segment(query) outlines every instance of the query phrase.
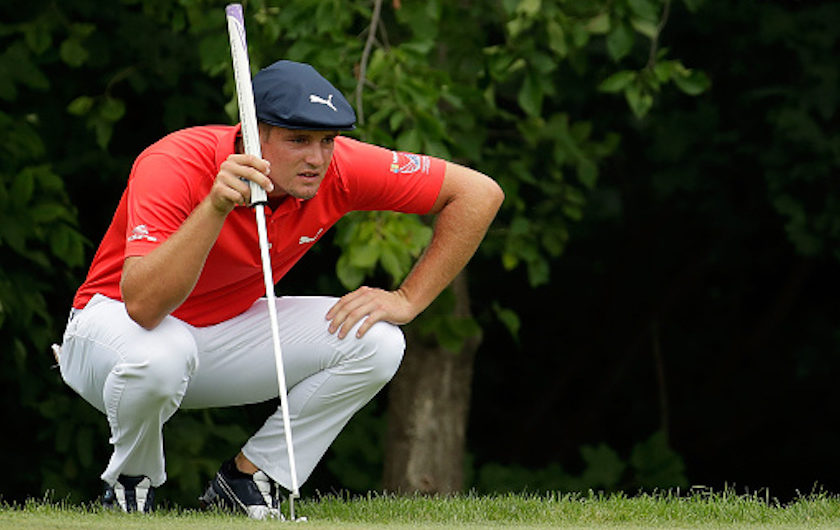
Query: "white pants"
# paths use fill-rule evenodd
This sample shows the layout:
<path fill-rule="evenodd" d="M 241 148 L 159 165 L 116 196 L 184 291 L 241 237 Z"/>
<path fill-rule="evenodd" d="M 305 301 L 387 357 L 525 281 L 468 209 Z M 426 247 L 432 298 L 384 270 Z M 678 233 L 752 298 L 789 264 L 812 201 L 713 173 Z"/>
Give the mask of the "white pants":
<path fill-rule="evenodd" d="M 266 298 L 257 301 L 248 311 L 226 322 L 206 327 L 194 327 L 170 315 L 150 332 L 130 320 L 122 303 L 97 294 L 83 310 L 75 312 L 66 329 L 60 356 L 61 375 L 67 384 L 108 417 L 114 451 L 101 479 L 113 485 L 119 474 L 148 476 L 156 487 L 166 480 L 162 433 L 163 424 L 180 408 L 204 408 L 249 404 L 276 398 L 279 394 Z M 395 375 L 406 345 L 400 328 L 380 321 L 358 340 L 354 330 L 343 339 L 329 333 L 325 314 L 336 300 L 329 297 L 281 297 L 276 301 L 298 478 L 302 485 L 345 424 Z M 292 489 L 281 413 L 279 408 L 245 444 L 241 451 L 254 464 L 287 489 Z"/>

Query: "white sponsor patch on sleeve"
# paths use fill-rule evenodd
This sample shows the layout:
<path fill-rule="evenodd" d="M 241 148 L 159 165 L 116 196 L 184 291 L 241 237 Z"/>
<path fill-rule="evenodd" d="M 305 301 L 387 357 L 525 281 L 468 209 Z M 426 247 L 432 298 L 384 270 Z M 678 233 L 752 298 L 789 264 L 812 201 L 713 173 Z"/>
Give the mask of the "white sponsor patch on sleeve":
<path fill-rule="evenodd" d="M 133 228 L 131 234 L 127 239 L 128 242 L 144 239 L 151 242 L 157 242 L 158 238 L 150 235 L 148 227 L 144 224 L 140 224 Z"/>

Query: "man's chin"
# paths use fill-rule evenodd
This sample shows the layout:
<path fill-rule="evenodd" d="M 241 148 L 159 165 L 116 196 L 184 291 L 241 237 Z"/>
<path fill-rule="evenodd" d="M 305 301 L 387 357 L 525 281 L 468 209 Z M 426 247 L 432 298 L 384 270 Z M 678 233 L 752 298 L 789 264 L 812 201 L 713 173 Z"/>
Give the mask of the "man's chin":
<path fill-rule="evenodd" d="M 289 194 L 298 199 L 304 200 L 308 200 L 313 198 L 317 195 L 318 187 L 313 190 L 306 189 L 304 190 L 295 190 Z"/>

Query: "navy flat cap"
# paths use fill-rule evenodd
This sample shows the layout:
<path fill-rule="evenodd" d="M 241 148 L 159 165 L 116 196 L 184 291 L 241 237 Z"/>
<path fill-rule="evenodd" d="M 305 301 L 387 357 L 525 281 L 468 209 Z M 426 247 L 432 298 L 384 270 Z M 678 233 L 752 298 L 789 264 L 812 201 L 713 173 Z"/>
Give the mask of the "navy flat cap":
<path fill-rule="evenodd" d="M 356 118 L 354 110 L 342 94 L 310 65 L 286 60 L 281 60 L 259 71 L 252 80 L 256 110 L 258 120 L 276 126 L 292 129 L 323 130 L 353 130 Z"/>

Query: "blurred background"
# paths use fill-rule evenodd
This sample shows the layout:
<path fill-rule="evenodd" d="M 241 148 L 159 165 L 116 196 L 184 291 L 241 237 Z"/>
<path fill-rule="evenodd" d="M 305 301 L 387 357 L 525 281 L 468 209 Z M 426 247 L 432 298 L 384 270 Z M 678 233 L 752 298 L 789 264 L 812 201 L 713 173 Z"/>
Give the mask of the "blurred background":
<path fill-rule="evenodd" d="M 837 375 L 840 371 L 838 248 L 840 233 L 840 136 L 837 128 L 840 3 L 810 1 L 599 0 L 575 3 L 547 0 L 300 0 L 284 2 L 244 1 L 252 68 L 283 58 L 311 63 L 344 92 L 357 111 L 360 126 L 350 136 L 396 149 L 445 157 L 486 172 L 503 186 L 507 199 L 482 248 L 450 290 L 406 330 L 410 345 L 398 377 L 351 421 L 304 488 L 304 493 L 382 491 L 642 491 L 699 486 L 768 492 L 779 499 L 840 488 Z M 134 157 L 159 137 L 180 127 L 237 121 L 223 2 L 139 0 L 36 0 L 0 9 L 0 405 L 7 428 L 1 439 L 0 499 L 9 503 L 46 495 L 79 503 L 95 500 L 109 452 L 107 422 L 61 381 L 48 347 L 60 339 L 69 306 L 121 194 Z M 359 212 L 348 217 L 277 286 L 277 294 L 341 294 L 363 283 L 391 288 L 398 283 L 429 238 L 431 219 Z M 165 428 L 168 479 L 160 497 L 191 507 L 206 481 L 278 404 L 271 402 L 241 408 L 178 413 Z"/>

